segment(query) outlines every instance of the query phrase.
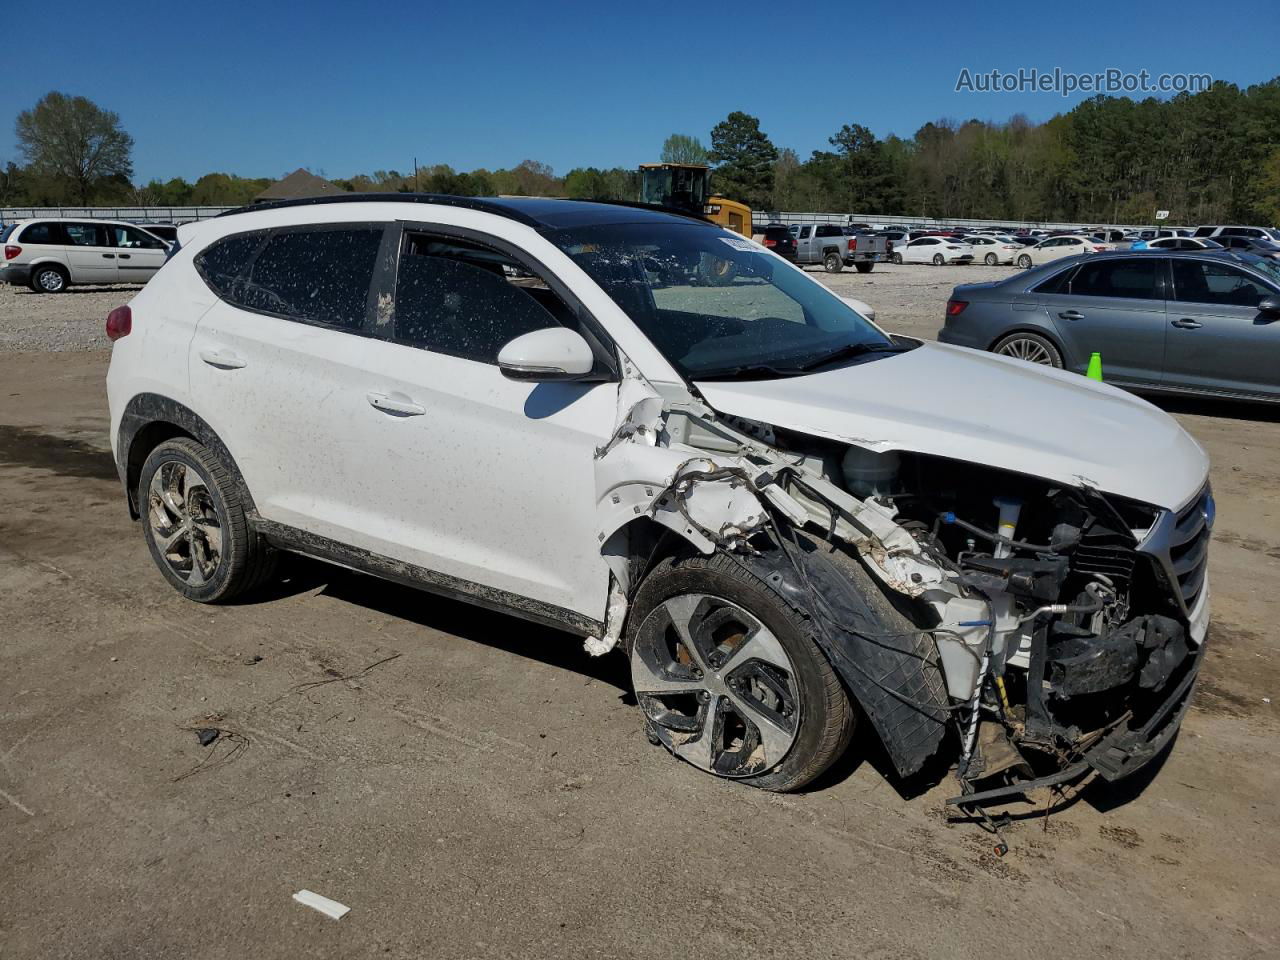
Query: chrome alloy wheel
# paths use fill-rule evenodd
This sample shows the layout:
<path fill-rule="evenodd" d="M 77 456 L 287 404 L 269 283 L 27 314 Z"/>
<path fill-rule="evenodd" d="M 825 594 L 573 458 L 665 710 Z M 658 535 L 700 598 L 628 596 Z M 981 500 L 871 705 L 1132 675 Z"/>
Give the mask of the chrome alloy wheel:
<path fill-rule="evenodd" d="M 801 720 L 799 689 L 794 666 L 778 638 L 755 617 L 736 604 L 705 594 L 682 594 L 665 601 L 648 615 L 638 630 L 631 654 L 632 682 L 650 734 L 679 757 L 706 771 L 726 778 L 759 775 L 780 763 L 795 742 Z"/>
<path fill-rule="evenodd" d="M 995 353 L 1034 363 L 1051 366 L 1055 365 L 1049 352 L 1040 342 L 1027 338 L 1018 338 L 1014 337 L 999 345 Z"/>
<path fill-rule="evenodd" d="M 63 275 L 57 270 L 51 269 L 46 269 L 37 271 L 37 283 L 43 291 L 54 293 L 59 292 L 63 289 L 65 282 Z"/>
<path fill-rule="evenodd" d="M 192 586 L 201 586 L 214 576 L 222 557 L 223 535 L 207 482 L 192 466 L 180 460 L 170 460 L 161 464 L 152 477 L 148 497 L 148 521 L 158 551 L 176 576 Z"/>

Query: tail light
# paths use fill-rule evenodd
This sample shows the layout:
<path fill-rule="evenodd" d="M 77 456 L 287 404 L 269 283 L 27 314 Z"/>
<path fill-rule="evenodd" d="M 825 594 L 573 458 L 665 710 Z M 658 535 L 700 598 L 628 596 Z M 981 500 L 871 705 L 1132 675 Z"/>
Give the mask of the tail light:
<path fill-rule="evenodd" d="M 107 315 L 105 327 L 108 338 L 112 341 L 118 340 L 130 334 L 132 326 L 131 308 L 127 305 L 123 305 L 114 309 Z"/>
<path fill-rule="evenodd" d="M 766 237 L 763 241 L 763 245 L 766 247 L 775 247 L 777 244 L 777 240 L 772 238 Z"/>
<path fill-rule="evenodd" d="M 16 258 L 22 253 L 22 247 L 15 245 L 4 245 L 4 258 L 7 260 L 11 260 Z"/>
<path fill-rule="evenodd" d="M 851 252 L 856 252 L 858 244 L 858 239 L 855 237 L 848 239 L 847 249 Z"/>
<path fill-rule="evenodd" d="M 946 309 L 946 316 L 951 317 L 956 316 L 962 313 L 968 307 L 968 302 L 963 300 L 951 299 L 947 302 Z"/>

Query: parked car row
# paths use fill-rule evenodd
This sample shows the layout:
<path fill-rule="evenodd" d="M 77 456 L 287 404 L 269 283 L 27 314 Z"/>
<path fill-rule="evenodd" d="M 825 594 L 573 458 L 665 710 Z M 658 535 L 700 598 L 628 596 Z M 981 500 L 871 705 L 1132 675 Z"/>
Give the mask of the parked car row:
<path fill-rule="evenodd" d="M 145 283 L 165 263 L 170 245 L 148 229 L 123 221 L 48 218 L 16 222 L 0 230 L 0 242 L 3 246 L 3 264 L 0 268 L 0 282 L 28 286 L 37 293 L 58 293 L 75 284 Z"/>

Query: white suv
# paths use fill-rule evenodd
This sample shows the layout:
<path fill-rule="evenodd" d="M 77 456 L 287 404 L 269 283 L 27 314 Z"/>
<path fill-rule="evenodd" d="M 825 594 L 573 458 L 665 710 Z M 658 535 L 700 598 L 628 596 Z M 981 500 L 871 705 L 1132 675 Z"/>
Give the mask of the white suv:
<path fill-rule="evenodd" d="M 139 226 L 117 221 L 44 218 L 17 222 L 0 230 L 3 258 L 0 262 L 0 282 L 31 287 L 36 293 L 58 293 L 73 285 L 143 283 L 150 279 L 166 261 L 168 244 Z"/>
<path fill-rule="evenodd" d="M 1209 604 L 1204 562 L 1213 510 L 1204 451 L 1167 415 L 1132 395 L 1060 370 L 887 334 L 818 282 L 756 243 L 702 221 L 634 207 L 552 199 L 352 198 L 270 204 L 180 228 L 180 248 L 144 291 L 109 315 L 111 440 L 130 508 L 163 577 L 193 601 L 222 601 L 269 578 L 279 551 L 297 551 L 585 636 L 588 652 L 625 651 L 648 737 L 702 770 L 775 790 L 799 789 L 842 754 L 860 717 L 869 720 L 899 775 L 916 773 L 940 748 L 957 749 L 966 805 L 1096 771 L 1119 778 L 1154 756 L 1176 731 L 1201 661 Z"/>

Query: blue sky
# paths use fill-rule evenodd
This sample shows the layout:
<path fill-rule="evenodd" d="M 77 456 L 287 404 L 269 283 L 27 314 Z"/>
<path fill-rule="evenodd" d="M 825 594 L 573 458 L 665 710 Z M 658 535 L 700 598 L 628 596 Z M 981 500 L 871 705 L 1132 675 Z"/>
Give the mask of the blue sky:
<path fill-rule="evenodd" d="M 0 163 L 17 158 L 12 119 L 50 89 L 84 95 L 117 112 L 135 139 L 135 179 L 233 172 L 248 176 L 277 176 L 303 165 L 337 178 L 360 172 L 445 163 L 460 169 L 509 167 L 527 158 L 548 162 L 561 174 L 576 165 L 627 166 L 656 159 L 666 134 L 684 131 L 707 141 L 710 127 L 734 109 L 757 115 L 773 141 L 806 156 L 844 123 L 863 123 L 878 134 L 911 135 L 922 123 L 942 117 L 1002 120 L 1019 111 L 1041 121 L 1079 101 L 1052 93 L 955 93 L 959 71 L 1019 70 L 1201 72 L 1244 86 L 1275 77 L 1280 5 L 1270 0 L 1237 5 L 1198 2 L 1051 4 L 935 4 L 918 0 L 796 5 L 779 3 L 435 2 L 368 5 L 317 0 L 306 4 L 133 2 L 123 6 L 73 1 L 57 4 L 56 25 L 39 16 L 29 31 L 6 23 L 4 98 L 0 102 Z"/>

